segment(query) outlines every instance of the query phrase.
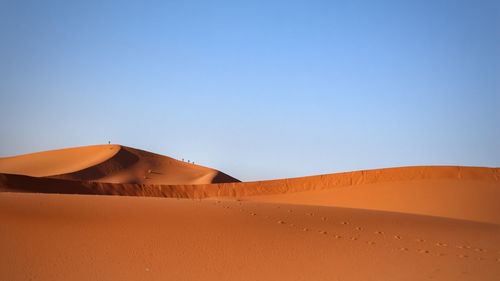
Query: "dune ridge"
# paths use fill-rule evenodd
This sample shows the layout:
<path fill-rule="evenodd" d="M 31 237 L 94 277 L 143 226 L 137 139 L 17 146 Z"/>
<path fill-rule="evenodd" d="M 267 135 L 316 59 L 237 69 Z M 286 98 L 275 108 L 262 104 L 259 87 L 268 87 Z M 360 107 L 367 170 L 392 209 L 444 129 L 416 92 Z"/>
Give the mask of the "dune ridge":
<path fill-rule="evenodd" d="M 391 168 L 324 175 L 289 179 L 251 182 L 206 184 L 184 184 L 174 185 L 152 184 L 115 183 L 92 181 L 73 181 L 51 178 L 38 178 L 26 176 L 4 174 L 0 175 L 0 191 L 54 193 L 117 195 L 198 199 L 211 198 L 231 198 L 239 200 L 250 200 L 268 202 L 319 205 L 379 210 L 437 216 L 500 224 L 500 210 L 496 198 L 500 197 L 499 168 L 458 167 L 450 166 L 418 166 L 414 167 Z"/>
<path fill-rule="evenodd" d="M 243 197 L 269 195 L 284 194 L 311 191 L 316 191 L 340 187 L 353 186 L 401 181 L 442 180 L 480 182 L 495 184 L 500 184 L 500 168 L 467 167 L 455 166 L 412 166 L 408 167 L 389 168 L 337 173 L 303 177 L 269 180 L 264 181 L 203 184 L 152 184 L 128 182 L 121 182 L 117 183 L 100 180 L 79 180 L 73 175 L 81 172 L 48 177 L 35 177 L 4 173 L 0 173 L 0 183 L 4 190 L 19 188 L 30 185 L 30 181 L 34 181 L 41 186 L 52 185 L 57 183 L 75 186 L 80 185 L 95 189 L 99 189 L 102 194 L 129 195 L 134 196 L 171 197 L 197 199 L 212 197 Z M 120 187 L 130 187 L 136 190 L 120 191 Z M 44 193 L 44 188 L 39 188 L 38 192 Z M 108 185 L 111 190 L 107 193 Z M 74 182 L 65 181 L 70 179 Z"/>

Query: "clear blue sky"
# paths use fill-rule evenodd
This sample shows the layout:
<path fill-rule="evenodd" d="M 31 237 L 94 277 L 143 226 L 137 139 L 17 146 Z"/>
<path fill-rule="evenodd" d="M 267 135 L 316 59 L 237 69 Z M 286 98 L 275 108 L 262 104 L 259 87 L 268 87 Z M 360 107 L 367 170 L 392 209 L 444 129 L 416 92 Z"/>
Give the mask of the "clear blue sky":
<path fill-rule="evenodd" d="M 485 166 L 500 166 L 500 1 L 421 0 L 417 1 L 148 1 L 4 1 L 0 2 L 0 156 L 65 147 L 111 142 L 140 148 L 215 167 L 243 180 L 255 180 L 404 165 L 441 164 Z"/>

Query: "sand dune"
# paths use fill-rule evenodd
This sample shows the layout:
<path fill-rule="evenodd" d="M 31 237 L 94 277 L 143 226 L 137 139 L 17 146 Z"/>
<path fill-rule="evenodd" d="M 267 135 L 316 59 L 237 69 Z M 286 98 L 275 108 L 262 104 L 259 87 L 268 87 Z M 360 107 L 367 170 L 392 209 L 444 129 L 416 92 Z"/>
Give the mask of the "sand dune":
<path fill-rule="evenodd" d="M 303 204 L 368 209 L 435 216 L 500 224 L 500 206 L 497 202 L 500 197 L 500 188 L 499 169 L 470 167 L 434 167 L 411 167 L 382 169 L 278 180 L 251 182 L 189 185 L 119 184 L 99 182 L 69 182 L 59 179 L 37 178 L 4 174 L 0 174 L 0 191 L 87 194 L 142 196 L 188 198 L 194 199 L 203 198 L 233 198 L 252 201 L 297 204 Z"/>
<path fill-rule="evenodd" d="M 124 146 L 102 145 L 37 153 L 0 159 L 0 280 L 385 280 L 500 280 L 500 168 L 433 166 L 390 168 L 256 182 L 241 182 L 216 170 L 183 162 L 164 156 Z"/>
<path fill-rule="evenodd" d="M 0 173 L 27 175 L 37 177 L 48 177 L 73 180 L 117 183 L 158 184 L 199 184 L 229 182 L 237 182 L 238 180 L 216 170 L 198 165 L 184 162 L 165 156 L 141 150 L 119 145 L 95 145 L 90 146 L 48 151 L 4 158 L 0 158 Z"/>
<path fill-rule="evenodd" d="M 367 209 L 436 216 L 484 222 L 500 224 L 500 206 L 498 202 L 500 195 L 500 181 L 488 177 L 483 178 L 479 177 L 466 179 L 457 177 L 439 178 L 403 179 L 395 181 L 384 181 L 341 186 L 333 188 L 320 189 L 298 192 L 289 192 L 280 194 L 258 195 L 249 197 L 245 199 L 261 202 L 316 205 Z M 477 176 L 481 170 L 477 168 L 463 168 L 459 169 L 473 169 Z M 488 173 L 489 169 L 483 171 Z"/>

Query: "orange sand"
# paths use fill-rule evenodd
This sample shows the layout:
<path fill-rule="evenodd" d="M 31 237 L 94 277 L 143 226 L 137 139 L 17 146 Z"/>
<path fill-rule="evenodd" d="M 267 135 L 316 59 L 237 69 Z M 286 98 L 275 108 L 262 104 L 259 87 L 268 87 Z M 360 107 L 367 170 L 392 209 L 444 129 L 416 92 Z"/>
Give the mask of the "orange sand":
<path fill-rule="evenodd" d="M 500 169 L 464 167 L 412 167 L 372 170 L 279 180 L 242 183 L 213 169 L 185 163 L 164 156 L 126 147 L 106 145 L 45 152 L 0 159 L 0 203 L 0 280 L 500 280 L 500 209 L 497 202 L 500 197 Z M 221 174 L 227 183 L 216 183 Z"/>

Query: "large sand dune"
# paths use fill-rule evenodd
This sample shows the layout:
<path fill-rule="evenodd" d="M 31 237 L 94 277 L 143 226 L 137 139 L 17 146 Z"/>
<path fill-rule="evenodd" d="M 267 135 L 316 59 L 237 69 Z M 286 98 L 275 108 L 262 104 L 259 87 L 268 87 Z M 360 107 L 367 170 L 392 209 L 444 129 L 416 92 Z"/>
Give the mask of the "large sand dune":
<path fill-rule="evenodd" d="M 83 147 L 62 149 L 22 155 L 12 157 L 0 158 L 0 173 L 16 174 L 40 177 L 48 177 L 73 180 L 117 183 L 180 184 L 195 184 L 229 182 L 237 182 L 238 180 L 216 170 L 198 165 L 181 161 L 165 156 L 141 150 L 119 145 L 96 145 Z"/>
<path fill-rule="evenodd" d="M 117 145 L 102 145 L 38 153 L 0 159 L 0 280 L 7 280 L 500 280 L 500 168 L 434 166 L 391 168 L 257 182 L 240 182 L 216 170 L 187 163 L 145 151 Z"/>

